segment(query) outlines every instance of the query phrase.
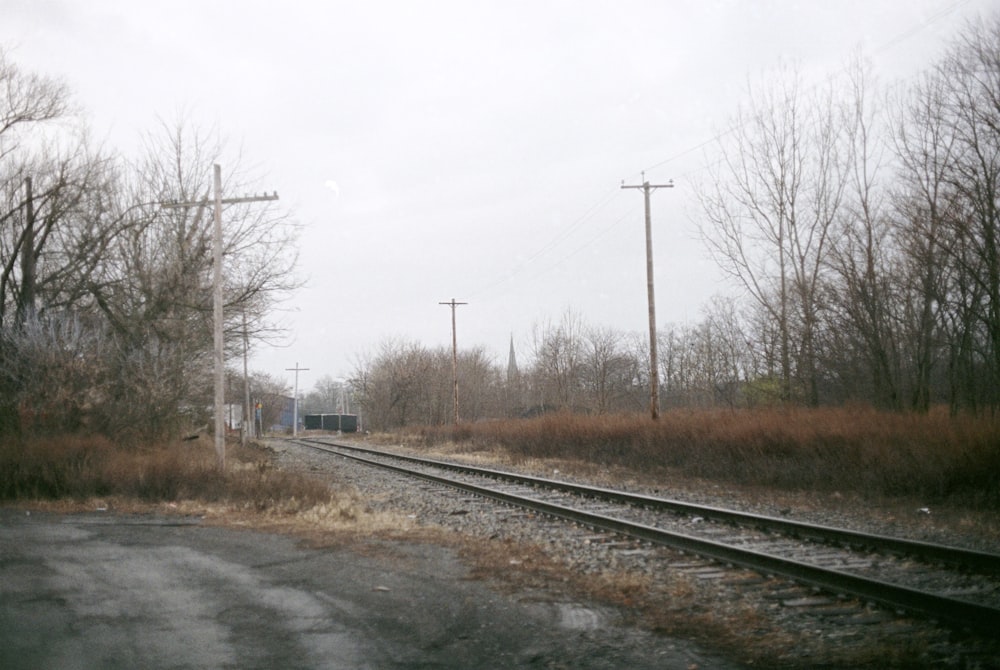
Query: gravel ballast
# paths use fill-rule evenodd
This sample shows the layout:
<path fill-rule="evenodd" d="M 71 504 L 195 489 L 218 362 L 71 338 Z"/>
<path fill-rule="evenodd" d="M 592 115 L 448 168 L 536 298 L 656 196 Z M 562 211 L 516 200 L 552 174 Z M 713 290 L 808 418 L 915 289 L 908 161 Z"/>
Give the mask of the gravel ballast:
<path fill-rule="evenodd" d="M 466 559 L 483 567 L 477 573 L 504 588 L 525 589 L 526 597 L 589 602 L 568 616 L 591 616 L 580 612 L 611 611 L 621 620 L 644 630 L 654 630 L 712 645 L 739 663 L 793 667 L 1000 667 L 996 647 L 988 640 L 958 636 L 925 620 L 905 618 L 861 603 L 844 602 L 797 585 L 648 546 L 552 520 L 542 520 L 524 512 L 315 451 L 282 439 L 268 442 L 280 467 L 328 477 L 335 487 L 351 488 L 374 511 L 394 514 L 421 527 L 439 529 L 441 536 L 466 548 Z M 876 533 L 901 535 L 995 552 L 1000 544 L 974 524 L 949 524 L 919 508 L 906 516 L 904 508 L 859 508 L 838 496 L 822 501 L 786 494 L 771 498 L 716 487 L 707 490 L 672 483 L 669 489 L 603 475 L 584 478 L 590 483 L 701 503 Z M 550 464 L 534 464 L 530 474 L 571 478 Z"/>

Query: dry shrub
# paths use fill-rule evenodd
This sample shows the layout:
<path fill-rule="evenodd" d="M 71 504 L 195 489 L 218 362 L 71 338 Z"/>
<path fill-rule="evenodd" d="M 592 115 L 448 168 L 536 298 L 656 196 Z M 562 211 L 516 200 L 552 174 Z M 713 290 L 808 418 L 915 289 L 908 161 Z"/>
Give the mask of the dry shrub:
<path fill-rule="evenodd" d="M 108 492 L 103 483 L 96 478 L 96 471 L 102 469 L 112 448 L 104 438 L 66 436 L 46 440 L 5 440 L 0 447 L 0 500 L 10 500 L 30 498 L 53 499 L 66 496 L 85 495 L 104 495 Z"/>
<path fill-rule="evenodd" d="M 84 499 L 93 497 L 120 496 L 153 503 L 186 500 L 232 503 L 260 510 L 281 510 L 292 513 L 331 501 L 331 493 L 328 486 L 317 479 L 273 469 L 260 451 L 229 446 L 226 473 L 218 471 L 213 448 L 203 443 L 177 443 L 130 449 L 122 448 L 101 437 L 62 436 L 0 444 L 0 500 L 35 499 Z"/>
<path fill-rule="evenodd" d="M 657 422 L 640 415 L 583 415 L 559 413 L 526 420 L 420 428 L 421 441 L 426 445 L 462 440 L 472 449 L 501 448 L 515 463 L 535 459 L 562 459 L 631 469 L 649 474 L 679 472 L 685 475 L 745 485 L 791 490 L 856 492 L 872 496 L 919 497 L 929 502 L 948 500 L 952 503 L 1000 509 L 1000 419 L 995 417 L 951 416 L 943 408 L 927 414 L 884 413 L 864 406 L 814 409 L 712 410 L 680 410 L 663 413 Z"/>

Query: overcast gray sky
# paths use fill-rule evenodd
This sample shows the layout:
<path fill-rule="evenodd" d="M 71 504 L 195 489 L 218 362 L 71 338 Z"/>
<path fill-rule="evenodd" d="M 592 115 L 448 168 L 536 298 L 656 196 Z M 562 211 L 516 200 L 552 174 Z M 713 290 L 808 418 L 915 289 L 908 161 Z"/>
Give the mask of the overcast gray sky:
<path fill-rule="evenodd" d="M 298 380 L 304 390 L 322 375 L 347 377 L 359 356 L 389 336 L 451 347 L 450 309 L 437 303 L 457 298 L 459 347 L 483 346 L 504 363 L 512 335 L 521 361 L 529 358 L 532 325 L 558 320 L 570 309 L 586 323 L 646 333 L 645 253 L 641 191 L 619 189 L 622 180 L 638 184 L 642 170 L 653 184 L 673 179 L 677 187 L 652 196 L 658 324 L 693 322 L 712 295 L 737 293 L 722 280 L 694 235 L 697 214 L 690 185 L 703 174 L 711 147 L 698 148 L 724 130 L 752 79 L 793 60 L 811 84 L 836 74 L 859 47 L 884 82 L 911 77 L 935 59 L 969 18 L 996 10 L 996 0 L 646 0 L 416 1 L 0 0 L 0 42 L 20 67 L 65 80 L 88 116 L 95 137 L 130 153 L 141 135 L 185 114 L 205 130 L 216 125 L 302 224 L 300 270 L 308 282 L 289 305 L 290 346 L 257 351 L 251 366 L 290 381 L 293 364 L 311 369 Z"/>

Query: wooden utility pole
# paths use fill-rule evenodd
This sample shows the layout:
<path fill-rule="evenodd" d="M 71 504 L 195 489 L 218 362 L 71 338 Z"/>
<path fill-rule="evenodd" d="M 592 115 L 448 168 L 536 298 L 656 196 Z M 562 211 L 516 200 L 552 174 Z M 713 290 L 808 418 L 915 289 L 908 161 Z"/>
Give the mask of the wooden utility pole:
<path fill-rule="evenodd" d="M 666 184 L 651 185 L 642 173 L 643 183 L 639 185 L 626 185 L 623 179 L 621 189 L 642 189 L 644 194 L 647 280 L 648 312 L 649 316 L 650 358 L 650 411 L 653 421 L 659 418 L 659 396 L 658 392 L 659 382 L 657 354 L 657 336 L 655 307 L 651 222 L 650 193 L 657 188 L 673 188 L 672 180 Z"/>
<path fill-rule="evenodd" d="M 285 369 L 288 371 L 295 371 L 295 377 L 294 394 L 293 403 L 293 437 L 297 435 L 298 409 L 298 373 L 301 371 L 308 371 L 308 368 L 299 368 L 297 361 L 294 368 Z"/>
<path fill-rule="evenodd" d="M 220 471 L 225 471 L 225 427 L 222 415 L 225 402 L 224 385 L 224 321 L 222 279 L 222 221 L 221 166 L 214 164 L 214 221 L 213 244 L 213 314 L 214 366 L 215 378 L 214 389 L 215 423 L 214 428 L 217 463 Z"/>
<path fill-rule="evenodd" d="M 25 227 L 22 239 L 21 254 L 21 282 L 20 293 L 17 303 L 17 319 L 19 324 L 24 324 L 33 316 L 35 307 L 36 262 L 35 241 L 35 217 L 32 186 L 32 179 L 29 175 L 24 181 L 25 193 Z"/>
<path fill-rule="evenodd" d="M 452 315 L 453 355 L 453 387 L 454 409 L 454 424 L 459 425 L 459 404 L 457 370 L 457 345 L 456 322 L 456 315 L 455 308 L 460 305 L 466 305 L 466 302 L 458 302 L 453 298 L 448 302 L 440 302 L 439 305 L 447 305 L 451 307 Z"/>
<path fill-rule="evenodd" d="M 245 307 L 242 316 L 243 334 L 242 332 L 243 356 L 244 398 L 241 425 L 241 445 L 246 448 L 248 437 L 256 437 L 256 435 L 248 435 L 248 424 L 251 420 L 252 409 L 250 403 L 250 389 L 248 373 L 248 338 L 246 312 Z"/>
<path fill-rule="evenodd" d="M 239 203 L 278 200 L 278 193 L 232 198 L 222 198 L 221 175 L 221 165 L 214 164 L 214 220 L 213 243 L 213 304 L 214 380 L 215 448 L 219 470 L 225 470 L 225 421 L 224 410 L 225 398 L 224 359 L 222 269 L 222 205 Z M 169 202 L 161 203 L 164 208 L 177 208 L 197 206 L 204 207 L 208 204 L 207 200 L 192 202 Z"/>

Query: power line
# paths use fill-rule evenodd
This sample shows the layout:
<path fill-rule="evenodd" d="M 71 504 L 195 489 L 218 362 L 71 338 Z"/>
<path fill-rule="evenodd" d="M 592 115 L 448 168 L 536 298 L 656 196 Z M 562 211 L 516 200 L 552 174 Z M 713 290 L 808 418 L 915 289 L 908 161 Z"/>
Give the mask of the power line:
<path fill-rule="evenodd" d="M 915 35 L 948 16 L 961 7 L 968 4 L 970 0 L 958 0 L 939 10 L 923 21 L 882 43 L 871 50 L 871 54 L 879 54 L 909 39 Z M 675 153 L 660 161 L 644 169 L 643 173 L 652 171 L 698 150 L 710 145 L 735 132 L 740 128 L 740 124 L 735 124 L 704 141 Z M 846 67 L 842 67 L 815 84 L 805 88 L 805 93 L 846 73 Z"/>
<path fill-rule="evenodd" d="M 611 225 L 599 231 L 593 236 L 570 252 L 555 262 L 536 272 L 528 278 L 529 282 L 537 279 L 568 261 L 624 223 L 637 211 L 637 207 L 629 210 L 616 219 Z"/>
<path fill-rule="evenodd" d="M 557 232 L 549 241 L 529 256 L 518 263 L 513 269 L 470 293 L 470 297 L 477 297 L 488 291 L 508 282 L 519 274 L 534 261 L 569 238 L 571 234 L 592 218 L 612 200 L 616 189 L 612 189 L 602 195 L 600 199 L 566 228 Z"/>
<path fill-rule="evenodd" d="M 957 1 L 945 7 L 933 14 L 926 20 L 903 32 L 897 35 L 881 45 L 873 49 L 872 53 L 879 53 L 887 50 L 906 40 L 925 29 L 929 26 L 944 18 L 952 13 L 961 6 L 968 4 L 969 0 L 957 0 Z"/>
<path fill-rule="evenodd" d="M 478 296 L 510 281 L 520 274 L 531 263 L 559 245 L 589 219 L 610 202 L 614 190 L 606 194 L 571 225 L 558 233 L 535 252 L 519 263 L 508 273 L 499 277 L 476 290 L 470 295 Z M 967 5 L 970 0 L 957 0 L 934 13 L 925 20 L 893 37 L 872 50 L 873 54 L 881 53 L 908 39 L 951 14 L 960 7 Z M 735 124 L 703 141 L 683 149 L 648 167 L 641 171 L 640 175 L 650 172 L 707 147 L 738 131 L 742 125 Z M 533 275 L 532 279 L 540 276 L 568 260 L 621 223 L 620 218 L 589 241 L 568 254 L 553 264 Z M 808 92 L 842 75 L 847 69 L 843 67 L 820 81 L 805 88 L 803 92 Z M 685 172 L 682 176 L 710 168 L 717 161 Z"/>
<path fill-rule="evenodd" d="M 614 189 L 604 195 L 592 206 L 569 226 L 560 231 L 529 256 L 518 263 L 513 269 L 480 287 L 469 295 L 478 296 L 510 281 L 522 273 L 532 263 L 561 244 L 610 202 L 614 192 Z M 945 6 L 916 25 L 896 35 L 873 49 L 872 54 L 881 53 L 903 42 L 937 22 L 943 19 L 961 7 L 968 4 L 969 0 L 959 0 Z M 646 168 L 641 173 L 643 181 L 645 174 L 709 146 L 736 132 L 741 128 L 741 124 L 735 124 L 703 141 L 681 150 Z M 615 228 L 627 217 L 623 216 L 582 245 L 567 254 L 554 263 L 532 275 L 533 279 L 545 274 L 573 257 Z M 838 70 L 812 85 L 805 87 L 803 91 L 808 92 L 844 74 L 846 67 Z M 681 176 L 702 171 L 711 167 L 716 161 L 688 171 Z"/>

